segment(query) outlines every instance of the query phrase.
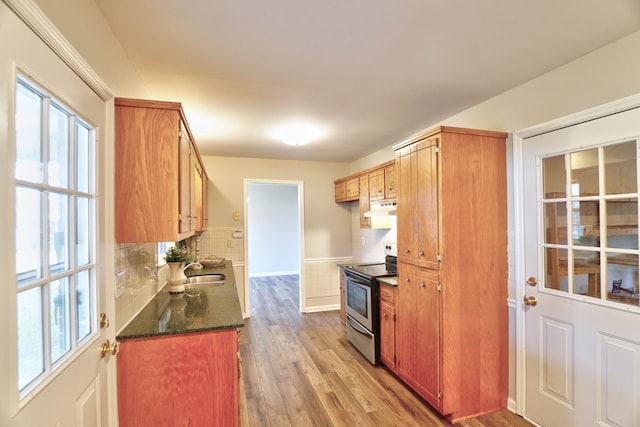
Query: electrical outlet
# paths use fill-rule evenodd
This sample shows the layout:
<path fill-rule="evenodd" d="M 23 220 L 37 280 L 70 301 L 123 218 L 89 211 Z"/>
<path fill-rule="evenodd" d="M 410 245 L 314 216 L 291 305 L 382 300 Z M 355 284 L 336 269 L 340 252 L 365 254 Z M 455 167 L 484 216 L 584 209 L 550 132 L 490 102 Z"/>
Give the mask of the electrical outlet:
<path fill-rule="evenodd" d="M 235 221 L 239 221 L 240 218 L 239 213 L 238 211 L 234 211 L 233 214 L 233 220 Z"/>
<path fill-rule="evenodd" d="M 232 239 L 227 239 L 226 244 L 227 248 L 232 248 L 233 244 L 233 243 Z"/>
<path fill-rule="evenodd" d="M 362 245 L 365 246 L 366 244 L 366 242 L 365 237 L 362 237 L 361 240 Z"/>

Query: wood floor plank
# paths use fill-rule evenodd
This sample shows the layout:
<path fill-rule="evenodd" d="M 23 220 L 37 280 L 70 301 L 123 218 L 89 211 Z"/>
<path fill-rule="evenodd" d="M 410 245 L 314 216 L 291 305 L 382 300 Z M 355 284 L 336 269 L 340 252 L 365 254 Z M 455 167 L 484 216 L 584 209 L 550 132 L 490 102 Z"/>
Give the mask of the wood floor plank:
<path fill-rule="evenodd" d="M 345 333 L 341 326 L 338 311 L 302 314 L 299 310 L 298 275 L 268 277 L 251 278 L 249 283 L 252 317 L 246 320 L 240 339 L 240 352 L 242 359 L 242 372 L 240 388 L 241 422 L 242 427 L 283 426 L 346 427 L 409 426 L 442 427 L 451 425 L 383 366 L 372 366 L 346 339 Z M 531 427 L 529 423 L 507 409 L 460 422 L 459 427 Z"/>

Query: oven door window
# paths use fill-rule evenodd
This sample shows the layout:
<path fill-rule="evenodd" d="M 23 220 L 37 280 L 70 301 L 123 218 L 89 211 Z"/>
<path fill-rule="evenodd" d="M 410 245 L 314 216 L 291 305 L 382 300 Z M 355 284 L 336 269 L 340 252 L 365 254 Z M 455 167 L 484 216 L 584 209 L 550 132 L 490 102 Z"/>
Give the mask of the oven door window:
<path fill-rule="evenodd" d="M 369 306 L 368 308 L 369 300 L 369 288 L 361 286 L 349 281 L 347 288 L 347 304 L 350 308 L 354 310 L 366 319 L 368 318 L 369 312 Z"/>

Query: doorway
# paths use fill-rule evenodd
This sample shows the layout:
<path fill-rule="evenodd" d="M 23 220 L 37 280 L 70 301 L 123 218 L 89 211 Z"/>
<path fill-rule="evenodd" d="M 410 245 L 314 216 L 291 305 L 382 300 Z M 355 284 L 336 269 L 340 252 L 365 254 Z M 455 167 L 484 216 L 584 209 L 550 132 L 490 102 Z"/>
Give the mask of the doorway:
<path fill-rule="evenodd" d="M 640 377 L 636 374 L 640 365 L 640 333 L 636 327 L 640 312 L 638 293 L 638 155 L 640 136 L 640 99 L 636 98 L 636 107 L 614 105 L 594 111 L 595 116 L 578 115 L 572 124 L 565 119 L 554 129 L 539 129 L 525 136 L 516 134 L 514 169 L 521 172 L 516 177 L 521 194 L 516 199 L 522 252 L 516 267 L 518 312 L 517 316 L 519 347 L 522 351 L 518 363 L 518 412 L 540 425 L 636 425 L 640 419 Z"/>
<path fill-rule="evenodd" d="M 302 311 L 304 306 L 303 235 L 303 183 L 299 181 L 245 179 L 245 228 L 246 232 L 245 247 L 246 258 L 245 275 L 246 290 L 245 295 L 246 316 L 249 317 L 251 312 L 251 279 L 285 276 L 290 280 L 296 279 L 298 283 L 298 310 Z"/>

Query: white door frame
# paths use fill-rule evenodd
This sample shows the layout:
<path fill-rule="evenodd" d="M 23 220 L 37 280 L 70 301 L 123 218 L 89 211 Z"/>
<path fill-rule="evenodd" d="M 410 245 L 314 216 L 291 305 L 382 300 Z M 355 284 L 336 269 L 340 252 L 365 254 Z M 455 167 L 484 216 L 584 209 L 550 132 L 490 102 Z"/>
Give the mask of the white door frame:
<path fill-rule="evenodd" d="M 244 228 L 245 232 L 244 247 L 245 260 L 244 271 L 244 284 L 245 290 L 244 294 L 245 312 L 245 317 L 250 317 L 250 297 L 249 274 L 248 244 L 250 231 L 248 225 L 248 185 L 257 183 L 266 184 L 279 184 L 296 185 L 298 197 L 298 212 L 299 234 L 299 258 L 298 262 L 299 274 L 299 309 L 302 313 L 306 311 L 306 307 L 304 303 L 306 300 L 304 262 L 305 257 L 304 246 L 304 181 L 294 180 L 260 179 L 244 178 Z"/>
<path fill-rule="evenodd" d="M 525 268 L 524 225 L 524 182 L 523 178 L 524 164 L 523 156 L 525 139 L 538 135 L 609 115 L 617 113 L 640 106 L 640 94 L 615 101 L 561 118 L 518 131 L 513 133 L 513 171 L 514 193 L 514 229 L 515 291 L 516 312 L 515 325 L 516 349 L 516 413 L 525 417 L 526 388 L 525 379 L 526 369 L 525 362 L 526 358 L 525 321 L 525 307 L 522 302 L 525 295 L 525 287 L 526 275 Z"/>

